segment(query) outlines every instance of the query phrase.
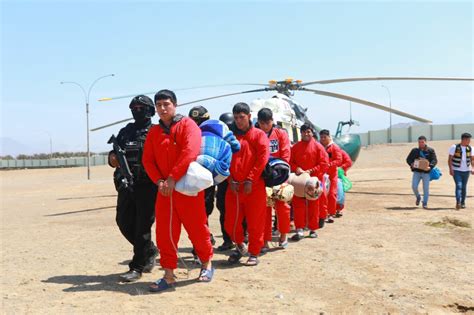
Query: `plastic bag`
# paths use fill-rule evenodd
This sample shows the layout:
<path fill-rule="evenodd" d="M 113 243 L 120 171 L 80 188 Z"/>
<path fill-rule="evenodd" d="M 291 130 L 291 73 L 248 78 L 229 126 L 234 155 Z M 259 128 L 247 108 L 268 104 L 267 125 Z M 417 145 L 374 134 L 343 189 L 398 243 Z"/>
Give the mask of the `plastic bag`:
<path fill-rule="evenodd" d="M 342 180 L 339 177 L 338 181 L 337 198 L 337 204 L 342 205 L 344 204 L 345 200 L 345 193 Z"/>
<path fill-rule="evenodd" d="M 344 171 L 342 168 L 338 168 L 338 178 L 341 179 L 344 191 L 345 192 L 349 191 L 352 187 L 352 182 L 347 178 L 349 177 L 345 176 Z"/>
<path fill-rule="evenodd" d="M 200 164 L 196 162 L 192 162 L 189 166 L 186 174 L 176 183 L 175 190 L 185 195 L 191 196 L 195 196 L 201 191 L 213 185 L 214 182 L 212 173 Z"/>
<path fill-rule="evenodd" d="M 439 180 L 442 175 L 441 170 L 437 167 L 435 167 L 431 169 L 430 174 L 430 181 L 435 180 Z"/>

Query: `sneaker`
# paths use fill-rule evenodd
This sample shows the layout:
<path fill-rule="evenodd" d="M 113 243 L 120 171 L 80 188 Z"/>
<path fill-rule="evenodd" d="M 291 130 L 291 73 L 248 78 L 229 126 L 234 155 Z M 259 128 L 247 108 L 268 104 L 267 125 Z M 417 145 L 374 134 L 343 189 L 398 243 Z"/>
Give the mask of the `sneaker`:
<path fill-rule="evenodd" d="M 134 270 L 129 270 L 129 271 L 119 276 L 120 280 L 123 282 L 134 282 L 140 279 L 142 275 L 142 273 L 138 271 Z"/>
<path fill-rule="evenodd" d="M 283 249 L 286 249 L 287 248 L 289 244 L 287 240 L 283 241 L 279 241 L 279 247 Z"/>
<path fill-rule="evenodd" d="M 426 210 L 429 209 L 426 203 L 425 205 L 424 203 L 423 208 L 424 209 Z"/>
<path fill-rule="evenodd" d="M 291 240 L 296 241 L 298 241 L 304 238 L 304 234 L 303 229 L 297 229 L 297 232 L 292 236 Z"/>
<path fill-rule="evenodd" d="M 316 232 L 316 231 L 311 230 L 309 234 L 309 237 L 312 238 L 317 238 L 318 236 Z"/>
<path fill-rule="evenodd" d="M 328 216 L 327 221 L 325 222 L 330 223 L 334 223 L 334 220 L 332 216 Z"/>
<path fill-rule="evenodd" d="M 343 216 L 342 212 L 338 211 L 337 212 L 335 216 L 337 218 L 339 218 Z"/>
<path fill-rule="evenodd" d="M 234 242 L 224 242 L 223 244 L 218 247 L 217 246 L 217 251 L 221 252 L 224 251 L 230 250 L 236 247 L 235 246 L 233 243 Z"/>
<path fill-rule="evenodd" d="M 325 223 L 325 219 L 320 218 L 319 221 L 319 227 L 320 229 L 324 227 Z"/>
<path fill-rule="evenodd" d="M 461 209 L 461 205 L 462 204 L 458 203 L 456 204 L 456 208 L 454 209 L 459 210 Z"/>
<path fill-rule="evenodd" d="M 151 273 L 154 268 L 156 264 L 156 258 L 158 254 L 158 252 L 156 252 L 146 260 L 146 263 L 143 269 L 143 273 Z"/>
<path fill-rule="evenodd" d="M 462 210 L 463 209 L 467 208 L 466 207 L 466 206 L 463 202 L 461 205 Z"/>
<path fill-rule="evenodd" d="M 416 206 L 419 206 L 421 201 L 421 196 L 417 196 L 419 197 L 416 197 Z"/>

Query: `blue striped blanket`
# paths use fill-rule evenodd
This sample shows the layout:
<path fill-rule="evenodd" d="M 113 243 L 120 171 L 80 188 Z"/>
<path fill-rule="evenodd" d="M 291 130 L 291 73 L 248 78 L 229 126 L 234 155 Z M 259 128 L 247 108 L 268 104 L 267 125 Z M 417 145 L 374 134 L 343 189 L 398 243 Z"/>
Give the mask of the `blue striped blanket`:
<path fill-rule="evenodd" d="M 196 161 L 207 169 L 212 173 L 215 185 L 219 184 L 227 178 L 230 174 L 229 170 L 232 158 L 232 154 L 240 150 L 240 144 L 233 134 L 224 123 L 218 120 L 208 120 L 199 125 L 202 132 L 201 151 Z"/>

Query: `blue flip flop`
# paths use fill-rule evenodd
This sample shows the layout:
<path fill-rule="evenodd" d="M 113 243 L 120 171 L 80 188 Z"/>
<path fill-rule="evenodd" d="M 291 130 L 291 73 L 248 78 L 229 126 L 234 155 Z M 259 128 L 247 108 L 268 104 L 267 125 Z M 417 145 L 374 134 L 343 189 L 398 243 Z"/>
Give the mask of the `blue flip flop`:
<path fill-rule="evenodd" d="M 207 283 L 212 281 L 215 272 L 215 268 L 213 267 L 210 268 L 212 269 L 201 269 L 200 274 L 197 280 L 199 282 L 207 282 Z M 202 277 L 208 278 L 202 280 L 199 278 L 203 278 Z"/>
<path fill-rule="evenodd" d="M 174 284 L 168 284 L 164 278 L 162 278 L 158 280 L 151 285 L 149 287 L 149 291 L 152 292 L 161 292 L 169 289 L 174 288 Z M 152 287 L 153 284 L 157 286 L 156 287 Z"/>

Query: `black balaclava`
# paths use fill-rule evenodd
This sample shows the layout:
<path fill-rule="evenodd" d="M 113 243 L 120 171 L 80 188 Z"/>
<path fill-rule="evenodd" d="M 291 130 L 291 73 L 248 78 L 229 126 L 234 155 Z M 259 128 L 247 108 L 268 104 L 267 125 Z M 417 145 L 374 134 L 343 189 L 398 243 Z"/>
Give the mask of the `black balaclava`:
<path fill-rule="evenodd" d="M 152 100 L 148 97 L 144 95 L 139 95 L 134 97 L 131 102 L 129 108 L 131 109 L 132 115 L 137 125 L 141 126 L 149 124 L 151 120 L 151 118 L 155 113 L 155 108 Z M 139 110 L 134 107 L 137 105 L 141 105 L 143 109 Z"/>

